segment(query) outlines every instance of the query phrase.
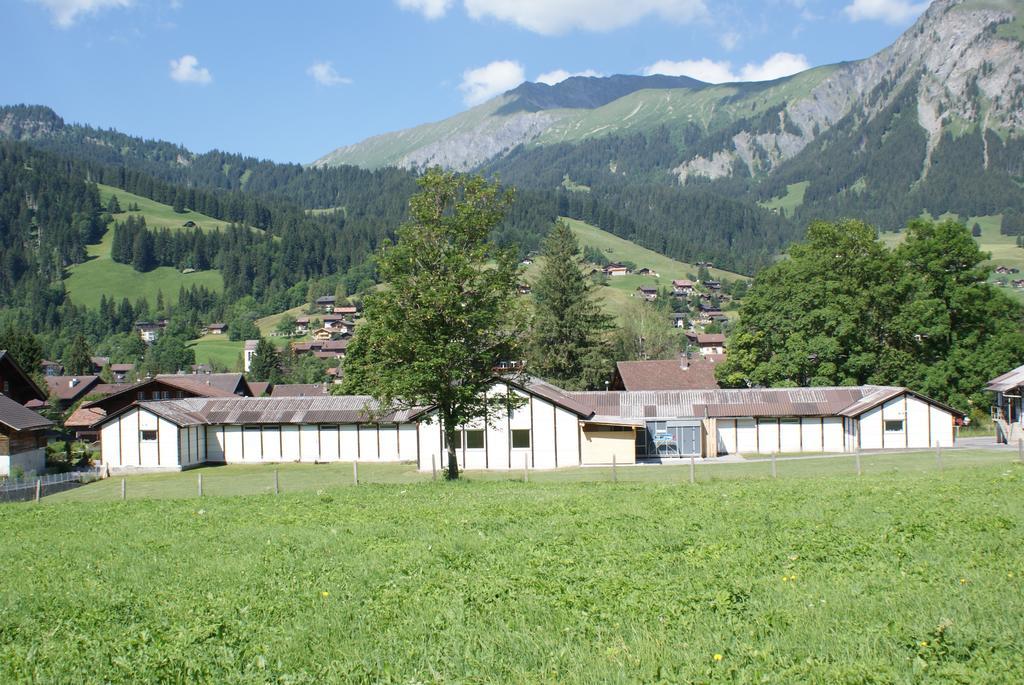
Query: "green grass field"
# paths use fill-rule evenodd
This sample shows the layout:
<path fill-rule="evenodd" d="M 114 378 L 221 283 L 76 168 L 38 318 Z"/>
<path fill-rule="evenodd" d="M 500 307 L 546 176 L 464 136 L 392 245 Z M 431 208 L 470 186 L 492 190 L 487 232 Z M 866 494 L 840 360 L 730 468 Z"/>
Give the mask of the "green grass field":
<path fill-rule="evenodd" d="M 797 183 L 791 184 L 787 186 L 787 194 L 759 204 L 764 207 L 771 210 L 779 211 L 785 216 L 792 217 L 795 210 L 803 204 L 804 198 L 809 182 L 805 181 Z"/>
<path fill-rule="evenodd" d="M 117 263 L 110 258 L 110 249 L 114 232 L 110 227 L 99 244 L 87 246 L 88 261 L 69 268 L 64 284 L 74 303 L 92 308 L 98 307 L 102 294 L 119 301 L 126 296 L 133 303 L 140 297 L 146 298 L 151 305 L 155 304 L 158 292 L 162 291 L 167 302 L 175 302 L 180 288 L 200 285 L 219 292 L 223 290 L 223 280 L 219 272 L 214 270 L 183 274 L 173 267 L 160 267 L 147 273 L 136 272 L 131 266 Z M 129 216 L 144 216 L 149 227 L 179 229 L 190 219 L 204 230 L 217 230 L 226 227 L 228 223 L 191 211 L 181 214 L 175 213 L 171 207 L 111 186 L 97 183 L 104 206 L 115 193 L 123 210 L 133 203 L 139 206 L 139 212 L 124 212 L 115 216 L 115 221 L 123 221 Z"/>
<path fill-rule="evenodd" d="M 119 204 L 125 212 L 115 215 L 115 220 L 123 221 L 130 216 L 143 216 L 146 220 L 147 226 L 151 228 L 160 228 L 179 229 L 190 220 L 196 223 L 201 229 L 209 231 L 222 229 L 228 227 L 228 223 L 191 210 L 179 214 L 174 212 L 171 206 L 114 187 L 101 184 L 96 184 L 99 190 L 102 204 L 106 205 L 112 195 L 117 195 Z M 134 203 L 138 205 L 139 211 L 127 212 L 129 205 Z"/>
<path fill-rule="evenodd" d="M 644 482 L 595 483 L 482 481 L 404 483 L 400 466 L 376 472 L 393 484 L 337 488 L 327 474 L 351 475 L 347 465 L 305 467 L 307 493 L 294 492 L 299 466 L 282 467 L 283 495 L 69 502 L 114 484 L 87 485 L 48 505 L 18 504 L 0 507 L 5 533 L 0 542 L 6 573 L 0 592 L 0 682 L 209 682 L 242 683 L 628 682 L 1005 683 L 1024 679 L 1020 634 L 1024 628 L 1023 467 L 1009 463 L 1012 451 L 1000 463 L 943 471 L 716 481 L 693 486 L 653 478 Z M 221 487 L 214 476 L 259 474 L 268 493 L 270 467 L 204 469 L 208 489 Z M 130 477 L 129 493 L 141 494 L 144 480 L 171 476 Z M 195 487 L 195 472 L 176 476 Z"/>
<path fill-rule="evenodd" d="M 147 273 L 137 272 L 129 265 L 114 262 L 110 257 L 110 247 L 113 237 L 113 230 L 108 230 L 100 244 L 87 246 L 89 261 L 69 267 L 65 285 L 74 304 L 97 308 L 102 294 L 119 302 L 126 296 L 133 304 L 137 298 L 144 297 L 153 305 L 156 301 L 158 292 L 162 291 L 166 302 L 176 302 L 179 289 L 183 286 L 200 285 L 219 292 L 223 290 L 223 280 L 219 271 L 212 270 L 184 274 L 172 267 L 159 267 Z"/>

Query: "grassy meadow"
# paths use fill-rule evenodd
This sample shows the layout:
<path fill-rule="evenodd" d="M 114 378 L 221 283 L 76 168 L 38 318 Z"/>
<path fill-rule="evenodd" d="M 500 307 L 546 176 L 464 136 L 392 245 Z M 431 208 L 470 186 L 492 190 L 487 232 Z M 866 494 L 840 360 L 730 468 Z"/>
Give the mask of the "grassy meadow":
<path fill-rule="evenodd" d="M 159 267 L 147 273 L 136 272 L 130 265 L 117 263 L 111 259 L 110 250 L 114 231 L 109 228 L 99 244 L 87 246 L 88 260 L 80 264 L 71 266 L 67 271 L 65 286 L 72 300 L 76 304 L 94 308 L 98 307 L 102 294 L 119 302 L 126 297 L 133 303 L 140 297 L 147 299 L 154 306 L 158 293 L 162 291 L 167 302 L 176 302 L 179 290 L 183 286 L 200 285 L 219 292 L 223 290 L 223 279 L 219 271 L 211 270 L 184 274 L 172 267 Z"/>
<path fill-rule="evenodd" d="M 802 205 L 809 182 L 807 181 L 800 182 L 788 185 L 786 195 L 774 198 L 768 201 L 759 203 L 764 207 L 768 209 L 780 212 L 784 216 L 792 217 L 796 209 Z"/>
<path fill-rule="evenodd" d="M 692 486 L 655 479 L 639 482 L 514 482 L 471 478 L 464 483 L 406 482 L 397 470 L 390 484 L 291 491 L 282 469 L 283 495 L 72 502 L 70 497 L 0 507 L 5 533 L 0 545 L 8 574 L 0 589 L 0 682 L 211 682 L 234 683 L 636 682 L 1005 683 L 1023 679 L 1024 555 L 1019 533 L 1024 523 L 1024 467 L 1010 463 L 1011 451 L 998 463 L 954 470 L 717 481 Z M 230 473 L 235 467 L 203 470 L 212 489 L 214 472 Z M 141 487 L 142 476 L 128 479 L 133 492 Z"/>
<path fill-rule="evenodd" d="M 141 297 L 147 299 L 151 305 L 155 304 L 158 292 L 162 291 L 168 301 L 175 302 L 181 286 L 201 285 L 216 291 L 223 291 L 223 279 L 218 271 L 212 270 L 184 274 L 172 267 L 159 267 L 147 273 L 136 272 L 131 266 L 114 262 L 110 257 L 114 230 L 111 225 L 99 244 L 87 246 L 88 261 L 68 268 L 65 285 L 74 303 L 92 308 L 98 307 L 102 294 L 119 301 L 126 297 L 132 302 Z M 129 216 L 144 216 L 149 227 L 179 229 L 190 219 L 204 230 L 217 230 L 226 227 L 227 223 L 196 212 L 175 213 L 172 207 L 110 186 L 98 184 L 102 203 L 106 204 L 112 195 L 117 195 L 119 203 L 124 212 L 115 216 L 115 221 L 123 221 Z M 138 205 L 139 211 L 126 211 L 131 204 Z"/>

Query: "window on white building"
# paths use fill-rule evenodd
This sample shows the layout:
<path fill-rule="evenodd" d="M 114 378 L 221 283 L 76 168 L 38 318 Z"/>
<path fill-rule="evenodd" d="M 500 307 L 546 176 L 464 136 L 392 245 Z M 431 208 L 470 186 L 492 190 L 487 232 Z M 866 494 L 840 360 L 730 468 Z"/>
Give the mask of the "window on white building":
<path fill-rule="evenodd" d="M 530 448 L 531 443 L 530 429 L 514 429 L 511 431 L 512 443 L 512 448 L 521 449 Z"/>
<path fill-rule="evenodd" d="M 158 434 L 156 430 L 141 430 L 140 432 L 142 441 L 156 441 Z"/>
<path fill-rule="evenodd" d="M 484 430 L 465 430 L 465 445 L 466 449 L 484 449 Z"/>
<path fill-rule="evenodd" d="M 885 432 L 903 432 L 904 428 L 904 422 L 901 418 L 897 420 L 885 420 Z"/>

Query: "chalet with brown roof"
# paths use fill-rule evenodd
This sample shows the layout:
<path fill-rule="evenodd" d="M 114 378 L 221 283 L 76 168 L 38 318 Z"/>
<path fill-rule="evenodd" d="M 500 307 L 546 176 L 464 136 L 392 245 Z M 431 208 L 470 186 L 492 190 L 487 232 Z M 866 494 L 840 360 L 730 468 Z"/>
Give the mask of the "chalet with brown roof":
<path fill-rule="evenodd" d="M 211 335 L 222 335 L 226 333 L 228 328 L 227 324 L 223 323 L 210 323 L 206 328 L 207 333 Z"/>
<path fill-rule="evenodd" d="M 341 340 L 316 340 L 308 342 L 296 343 L 291 344 L 293 354 L 297 355 L 310 354 L 321 359 L 343 359 L 350 343 L 350 339 L 343 339 Z"/>
<path fill-rule="evenodd" d="M 646 286 L 637 287 L 637 294 L 646 301 L 651 302 L 656 300 L 658 295 L 657 288 Z"/>
<path fill-rule="evenodd" d="M 90 359 L 92 366 L 92 370 L 93 374 L 100 374 L 102 370 L 110 365 L 110 358 L 102 356 L 92 356 Z"/>
<path fill-rule="evenodd" d="M 658 272 L 657 272 L 652 269 L 645 267 L 639 269 L 636 273 L 641 276 L 647 276 L 655 278 L 658 278 L 659 276 Z"/>
<path fill-rule="evenodd" d="M 354 306 L 349 305 L 345 306 L 333 306 L 333 314 L 340 315 L 347 317 L 354 317 L 358 315 L 358 308 Z"/>
<path fill-rule="evenodd" d="M 673 279 L 672 283 L 673 295 L 678 296 L 688 296 L 694 292 L 695 286 L 693 282 L 687 279 Z"/>
<path fill-rule="evenodd" d="M 134 379 L 130 378 L 134 374 L 135 368 L 135 364 L 127 363 L 120 363 L 118 364 L 111 364 L 110 367 L 111 375 L 114 381 L 119 384 L 129 382 Z"/>
<path fill-rule="evenodd" d="M 322 309 L 326 313 L 332 313 L 336 302 L 336 296 L 323 296 L 316 299 L 315 302 L 316 306 Z"/>
<path fill-rule="evenodd" d="M 700 351 L 701 355 L 720 355 L 725 354 L 725 350 L 726 338 L 724 334 L 718 333 L 700 333 L 696 335 L 696 343 Z"/>
<path fill-rule="evenodd" d="M 6 350 L 0 350 L 0 476 L 9 476 L 16 468 L 26 473 L 42 470 L 45 465 L 45 432 L 52 426 L 52 422 L 24 405 L 28 402 L 44 402 L 47 396 L 20 367 Z"/>
<path fill-rule="evenodd" d="M 296 318 L 295 327 L 295 333 L 298 335 L 304 335 L 308 332 L 310 324 L 310 316 L 301 316 Z"/>
<path fill-rule="evenodd" d="M 628 267 L 620 263 L 613 262 L 603 267 L 603 273 L 610 277 L 624 276 L 629 274 L 630 272 Z"/>
<path fill-rule="evenodd" d="M 100 382 L 100 377 L 95 375 L 82 375 L 78 376 L 47 376 L 46 381 L 51 405 L 62 412 L 79 400 L 89 394 Z"/>

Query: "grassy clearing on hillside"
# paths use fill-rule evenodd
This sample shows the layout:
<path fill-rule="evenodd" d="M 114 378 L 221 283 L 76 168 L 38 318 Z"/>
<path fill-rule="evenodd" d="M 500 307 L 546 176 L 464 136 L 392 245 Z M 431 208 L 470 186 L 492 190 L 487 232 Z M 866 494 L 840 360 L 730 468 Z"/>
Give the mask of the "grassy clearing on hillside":
<path fill-rule="evenodd" d="M 760 203 L 762 207 L 771 210 L 781 211 L 782 215 L 792 217 L 796 209 L 802 205 L 809 182 L 804 181 L 788 185 L 786 195 L 772 199 L 768 201 Z"/>
<path fill-rule="evenodd" d="M 569 682 L 972 682 L 1014 682 L 1024 679 L 1024 655 L 1018 645 L 1024 622 L 1024 553 L 1018 539 L 1024 520 L 1024 468 L 1002 465 L 933 474 L 729 482 L 692 487 L 659 483 L 556 484 L 485 482 L 379 485 L 270 497 L 10 505 L 1 509 L 6 583 L 0 584 L 0 680 L 11 682 Z"/>
<path fill-rule="evenodd" d="M 219 271 L 210 270 L 184 274 L 172 267 L 159 267 L 147 273 L 136 272 L 130 265 L 114 262 L 110 257 L 110 248 L 114 232 L 110 228 L 99 244 L 87 246 L 89 261 L 69 267 L 65 285 L 74 304 L 97 308 L 102 294 L 119 302 L 125 296 L 133 303 L 140 297 L 147 299 L 151 305 L 155 305 L 158 292 L 162 291 L 166 302 L 176 302 L 179 290 L 183 286 L 187 288 L 194 284 L 219 292 L 223 290 L 223 280 Z"/>
<path fill-rule="evenodd" d="M 163 204 L 142 196 L 127 192 L 118 188 L 101 184 L 96 184 L 100 192 L 101 201 L 105 206 L 111 195 L 117 195 L 119 203 L 124 212 L 115 216 L 115 220 L 123 221 L 129 216 L 144 216 L 147 224 L 150 228 L 159 228 L 180 229 L 188 221 L 193 221 L 201 228 L 208 231 L 217 230 L 228 227 L 228 223 L 191 210 L 181 213 L 176 213 L 170 205 Z M 138 205 L 139 212 L 127 212 L 129 205 L 134 203 Z"/>

